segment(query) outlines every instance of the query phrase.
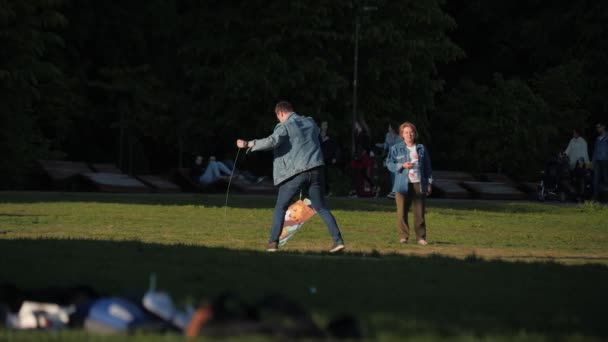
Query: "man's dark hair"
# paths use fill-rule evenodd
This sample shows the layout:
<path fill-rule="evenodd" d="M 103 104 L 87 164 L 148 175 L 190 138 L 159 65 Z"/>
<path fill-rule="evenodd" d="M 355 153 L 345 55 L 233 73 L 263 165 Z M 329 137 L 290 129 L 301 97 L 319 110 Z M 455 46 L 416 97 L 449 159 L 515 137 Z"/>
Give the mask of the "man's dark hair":
<path fill-rule="evenodd" d="M 293 112 L 293 108 L 292 104 L 286 101 L 279 101 L 275 107 L 275 112 L 283 111 L 286 112 Z"/>

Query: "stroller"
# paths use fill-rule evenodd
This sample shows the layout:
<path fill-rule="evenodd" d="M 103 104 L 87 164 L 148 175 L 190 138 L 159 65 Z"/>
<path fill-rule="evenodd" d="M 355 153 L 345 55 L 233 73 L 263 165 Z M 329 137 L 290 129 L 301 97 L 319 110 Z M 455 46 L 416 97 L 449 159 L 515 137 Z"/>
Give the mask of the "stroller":
<path fill-rule="evenodd" d="M 539 201 L 544 201 L 550 199 L 556 199 L 562 202 L 566 201 L 569 194 L 573 193 L 574 190 L 570 181 L 570 174 L 568 156 L 562 153 L 560 153 L 549 159 L 545 166 L 545 170 L 541 172 L 541 180 L 537 187 L 537 197 Z"/>

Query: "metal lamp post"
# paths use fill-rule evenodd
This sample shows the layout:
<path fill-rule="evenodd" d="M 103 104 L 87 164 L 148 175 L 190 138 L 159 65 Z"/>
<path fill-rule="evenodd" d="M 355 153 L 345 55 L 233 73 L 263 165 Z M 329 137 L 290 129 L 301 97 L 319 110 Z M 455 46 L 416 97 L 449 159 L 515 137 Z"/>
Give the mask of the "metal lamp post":
<path fill-rule="evenodd" d="M 352 123 L 351 152 L 354 157 L 355 151 L 355 127 L 357 120 L 357 98 L 358 76 L 358 65 L 359 43 L 360 19 L 361 11 L 365 12 L 370 11 L 377 10 L 377 7 L 373 6 L 364 6 L 360 8 L 355 4 L 355 23 L 354 46 L 354 56 L 353 79 L 352 108 Z"/>

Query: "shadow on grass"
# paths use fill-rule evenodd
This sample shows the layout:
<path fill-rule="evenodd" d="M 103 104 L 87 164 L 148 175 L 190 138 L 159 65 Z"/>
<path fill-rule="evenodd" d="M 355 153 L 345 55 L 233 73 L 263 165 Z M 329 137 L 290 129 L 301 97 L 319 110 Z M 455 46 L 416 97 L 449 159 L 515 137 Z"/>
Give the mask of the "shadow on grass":
<path fill-rule="evenodd" d="M 224 207 L 226 203 L 226 194 L 187 193 L 169 194 L 127 194 L 123 193 L 73 192 L 0 192 L 0 203 L 42 203 L 65 202 L 85 202 L 131 204 L 170 205 L 174 206 L 185 205 L 200 205 L 216 207 Z M 477 200 L 454 200 L 429 198 L 428 208 L 449 209 L 466 212 L 473 210 L 488 212 L 513 213 L 534 213 L 551 212 L 556 210 L 555 206 L 538 203 Z M 383 198 L 375 199 L 356 199 L 341 197 L 333 197 L 326 199 L 331 210 L 362 211 L 376 211 L 395 212 L 395 207 L 394 201 Z M 228 207 L 239 208 L 274 208 L 276 195 L 254 195 L 230 194 L 228 198 Z"/>
<path fill-rule="evenodd" d="M 473 256 L 460 260 L 442 256 L 418 257 L 413 256 L 351 253 L 336 255 L 313 253 L 267 253 L 196 246 L 149 244 L 133 241 L 117 241 L 25 239 L 21 240 L 0 240 L 0 282 L 11 282 L 25 288 L 65 285 L 86 284 L 106 293 L 119 294 L 129 290 L 145 291 L 150 272 L 158 274 L 160 288 L 168 290 L 178 302 L 190 300 L 195 303 L 230 290 L 249 300 L 260 298 L 263 294 L 280 293 L 300 302 L 325 319 L 340 313 L 352 313 L 361 319 L 368 336 L 386 335 L 405 336 L 424 334 L 447 336 L 518 336 L 522 333 L 557 337 L 575 334 L 602 339 L 608 337 L 608 328 L 605 324 L 605 307 L 608 302 L 608 268 L 600 265 L 568 266 L 552 263 L 528 263 L 485 261 Z"/>

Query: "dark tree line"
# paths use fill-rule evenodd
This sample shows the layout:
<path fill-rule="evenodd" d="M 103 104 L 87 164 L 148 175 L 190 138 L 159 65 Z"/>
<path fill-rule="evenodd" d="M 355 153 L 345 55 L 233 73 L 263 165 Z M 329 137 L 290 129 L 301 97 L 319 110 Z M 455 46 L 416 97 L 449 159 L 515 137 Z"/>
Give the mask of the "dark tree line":
<path fill-rule="evenodd" d="M 607 41 L 604 27 L 608 6 L 596 1 L 518 1 L 364 0 L 258 1 L 132 0 L 126 1 L 0 0 L 0 189 L 25 187 L 26 177 L 35 160 L 60 158 L 93 162 L 115 162 L 126 172 L 166 172 L 169 168 L 189 164 L 193 153 L 214 154 L 233 159 L 236 136 L 248 138 L 268 134 L 274 125 L 273 106 L 278 99 L 291 99 L 298 112 L 329 121 L 345 151 L 350 150 L 354 37 L 355 19 L 360 20 L 357 118 L 367 121 L 377 141 L 382 139 L 386 121 L 414 121 L 419 127 L 422 140 L 430 146 L 437 167 L 474 171 L 501 171 L 515 175 L 537 170 L 548 152 L 564 146 L 572 126 L 588 128 L 606 112 L 605 80 Z"/>
<path fill-rule="evenodd" d="M 606 98 L 608 86 L 605 76 L 608 68 L 608 31 L 605 24 L 608 17 L 608 3 L 592 1 L 475 1 L 451 0 L 444 9 L 457 20 L 458 28 L 449 35 L 466 53 L 468 57 L 443 66 L 440 73 L 449 81 L 445 92 L 438 95 L 438 111 L 433 126 L 433 141 L 439 154 L 438 161 L 444 165 L 457 165 L 462 169 L 472 171 L 502 171 L 516 177 L 536 177 L 549 155 L 565 149 L 573 128 L 580 128 L 591 149 L 596 135 L 593 127 L 597 121 L 607 121 L 608 105 Z"/>

